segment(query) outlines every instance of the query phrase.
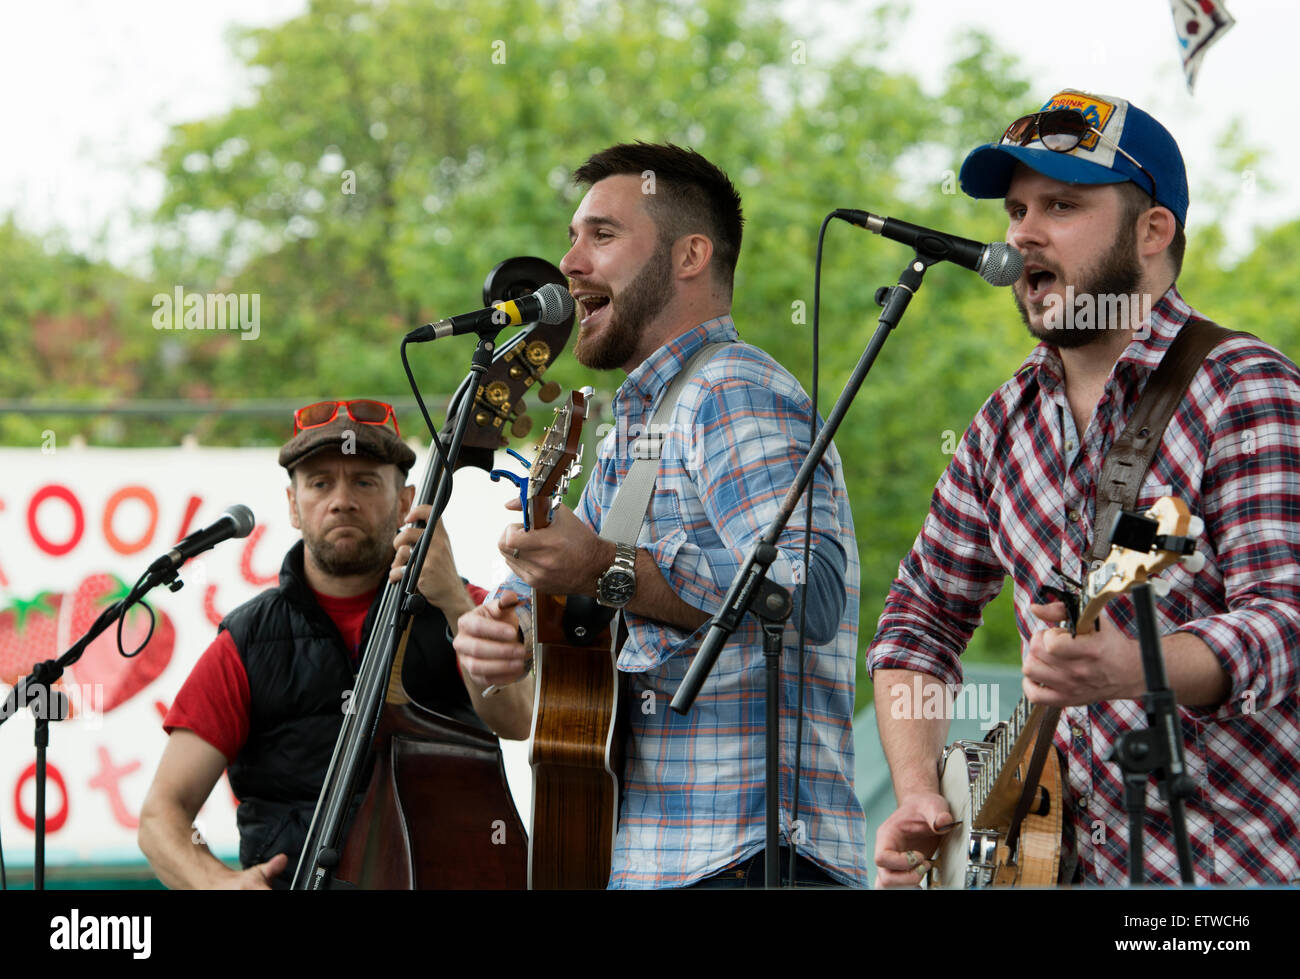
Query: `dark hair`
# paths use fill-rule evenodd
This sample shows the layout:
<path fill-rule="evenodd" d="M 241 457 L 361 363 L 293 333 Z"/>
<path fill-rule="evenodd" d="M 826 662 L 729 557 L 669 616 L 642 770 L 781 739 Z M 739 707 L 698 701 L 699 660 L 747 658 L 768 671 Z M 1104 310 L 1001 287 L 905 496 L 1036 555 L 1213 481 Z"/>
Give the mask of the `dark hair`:
<path fill-rule="evenodd" d="M 1124 208 L 1123 221 L 1131 230 L 1142 213 L 1154 206 L 1163 206 L 1156 203 L 1148 192 L 1132 181 L 1128 181 L 1119 185 Z M 1167 254 L 1173 269 L 1175 281 L 1181 271 L 1186 245 L 1186 238 L 1184 228 L 1175 217 L 1175 231 L 1167 250 Z"/>
<path fill-rule="evenodd" d="M 671 244 L 683 235 L 697 233 L 706 235 L 714 243 L 713 266 L 716 281 L 731 292 L 742 239 L 743 218 L 740 195 L 724 172 L 695 151 L 670 144 L 651 144 L 639 142 L 615 145 L 594 154 L 573 173 L 576 183 L 594 184 L 608 177 L 627 174 L 653 180 L 653 191 L 646 193 L 648 211 L 655 222 L 661 244 Z"/>

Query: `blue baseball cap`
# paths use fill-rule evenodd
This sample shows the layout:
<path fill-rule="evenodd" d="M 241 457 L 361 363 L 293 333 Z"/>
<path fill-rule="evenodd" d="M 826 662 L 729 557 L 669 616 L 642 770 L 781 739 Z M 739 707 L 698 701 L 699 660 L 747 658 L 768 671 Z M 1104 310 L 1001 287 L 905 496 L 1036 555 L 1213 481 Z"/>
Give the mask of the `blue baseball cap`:
<path fill-rule="evenodd" d="M 1173 213 L 1180 225 L 1185 225 L 1189 196 L 1185 166 L 1176 142 L 1170 133 L 1149 114 L 1125 100 L 1066 89 L 1053 96 L 1038 110 L 1073 109 L 1106 138 L 1090 132 L 1068 153 L 1048 149 L 1037 139 L 1029 145 L 989 143 L 972 150 L 964 160 L 959 177 L 962 190 L 973 198 L 1003 198 L 1007 191 L 1017 161 L 1052 179 L 1074 184 L 1107 184 L 1131 181 L 1150 194 L 1155 180 L 1154 199 Z"/>

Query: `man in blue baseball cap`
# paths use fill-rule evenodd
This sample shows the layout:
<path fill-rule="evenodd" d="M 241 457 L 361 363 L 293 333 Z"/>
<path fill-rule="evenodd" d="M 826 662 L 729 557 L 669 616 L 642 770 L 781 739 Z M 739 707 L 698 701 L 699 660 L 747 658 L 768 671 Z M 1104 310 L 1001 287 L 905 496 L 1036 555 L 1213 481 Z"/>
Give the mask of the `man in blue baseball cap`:
<path fill-rule="evenodd" d="M 1063 591 L 1101 565 L 1110 529 L 1098 519 L 1097 492 L 1116 470 L 1102 467 L 1172 345 L 1210 329 L 1174 286 L 1181 267 L 1189 195 L 1184 164 L 1174 137 L 1150 115 L 1123 99 L 1065 90 L 1006 127 L 999 141 L 973 149 L 961 167 L 961 187 L 973 198 L 1003 198 L 1008 220 L 1007 241 L 1023 253 L 1025 272 L 1014 287 L 1015 301 L 1037 345 L 1017 374 L 990 397 L 970 426 L 935 491 L 929 515 L 892 588 L 869 654 L 881 733 L 900 807 L 876 833 L 877 886 L 917 886 L 947 833 L 966 835 L 940 791 L 937 767 L 949 721 L 895 710 L 895 694 L 961 681 L 960 656 L 986 605 L 1010 576 L 1022 641 L 1023 689 L 1031 703 L 1062 708 L 1054 742 L 1064 758 L 1065 854 L 1059 880 L 1119 886 L 1128 880 L 1129 837 L 1122 772 L 1106 758 L 1121 732 L 1148 727 L 1139 699 L 1145 690 L 1132 600 L 1125 594 L 1108 602 L 1093 633 L 1063 630 L 1066 607 L 1041 592 Z M 1138 510 L 1167 495 L 1182 499 L 1204 522 L 1201 571 L 1178 565 L 1165 574 L 1171 593 L 1156 606 L 1169 684 L 1176 696 L 1192 793 L 1185 807 L 1196 884 L 1286 883 L 1300 880 L 1300 801 L 1293 775 L 1300 765 L 1300 529 L 1300 371 L 1274 348 L 1237 333 L 1212 345 L 1163 429 L 1156 452 L 1137 493 Z M 1147 787 L 1144 873 L 1148 883 L 1178 883 L 1180 874 L 1168 804 Z"/>
<path fill-rule="evenodd" d="M 1012 293 L 1032 335 L 1063 349 L 1102 345 L 1097 357 L 1088 356 L 1093 389 L 1103 382 L 1120 351 L 1128 344 L 1130 330 L 1144 332 L 1151 307 L 1170 287 L 1180 271 L 1184 250 L 1188 192 L 1185 168 L 1176 141 L 1158 121 L 1124 100 L 1069 90 L 1056 94 L 1037 112 L 1019 118 L 1007 127 L 1000 142 L 979 147 L 968 155 L 959 174 L 963 190 L 974 198 L 1005 198 L 1010 222 L 1008 241 L 1023 252 L 1027 271 Z M 1048 194 L 1065 187 L 1072 199 L 1054 203 L 1054 217 L 1070 217 L 1069 228 L 1081 237 L 1046 243 L 1036 216 L 1026 221 L 1029 202 L 1020 199 L 1035 192 Z M 1095 220 L 1079 223 L 1080 211 L 1095 219 L 1115 217 L 1124 228 L 1135 227 L 1136 235 L 1104 233 Z M 1062 259 L 1077 259 L 1076 275 L 1067 283 Z M 1090 415 L 1094 399 L 1081 407 Z"/>

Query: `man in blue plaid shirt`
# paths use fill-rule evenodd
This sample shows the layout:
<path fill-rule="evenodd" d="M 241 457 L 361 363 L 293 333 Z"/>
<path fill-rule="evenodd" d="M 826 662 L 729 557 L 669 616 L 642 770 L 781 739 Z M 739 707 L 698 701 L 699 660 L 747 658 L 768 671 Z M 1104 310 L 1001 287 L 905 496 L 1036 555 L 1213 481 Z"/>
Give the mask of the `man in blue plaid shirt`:
<path fill-rule="evenodd" d="M 810 447 L 811 402 L 794 378 L 763 351 L 740 342 L 729 312 L 742 223 L 739 195 L 723 172 L 693 151 L 638 143 L 615 146 L 595 155 L 574 174 L 589 189 L 569 226 L 571 248 L 561 264 L 582 316 L 574 355 L 586 366 L 628 373 L 614 400 L 615 426 L 603 443 L 575 512 L 561 507 L 545 530 L 506 529 L 499 546 L 514 574 L 490 601 L 461 619 L 456 646 L 467 685 L 479 690 L 496 683 L 521 713 L 532 711 L 532 684 L 524 683 L 530 651 L 528 591 L 597 596 L 599 579 L 621 559 L 635 575 L 634 593 L 623 609 L 629 633 L 617 663 L 628 681 L 629 726 L 611 888 L 762 885 L 764 877 L 764 688 L 761 631 L 751 616 L 733 636 L 687 717 L 667 707 L 734 575 L 777 511 Z M 785 632 L 781 679 L 780 818 L 783 874 L 793 846 L 796 882 L 822 886 L 867 884 L 864 815 L 854 794 L 852 737 L 859 583 L 856 543 L 840 460 L 832 448 L 814 478 L 812 557 L 806 573 L 802 561 L 802 504 L 780 540 L 770 579 L 787 587 L 808 577 L 807 650 L 797 815 L 795 805 L 798 604 Z M 726 342 L 684 387 L 666 430 L 654 494 L 632 558 L 596 534 L 631 463 L 631 439 L 648 424 L 671 381 L 701 346 Z"/>

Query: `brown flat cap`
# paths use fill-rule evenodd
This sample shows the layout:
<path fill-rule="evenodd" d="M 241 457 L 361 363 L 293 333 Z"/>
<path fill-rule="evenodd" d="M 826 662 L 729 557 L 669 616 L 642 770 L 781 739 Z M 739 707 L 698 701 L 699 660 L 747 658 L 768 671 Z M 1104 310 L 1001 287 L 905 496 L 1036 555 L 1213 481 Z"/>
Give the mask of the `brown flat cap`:
<path fill-rule="evenodd" d="M 326 425 L 307 429 L 297 434 L 280 449 L 278 463 L 291 473 L 294 467 L 310 456 L 323 451 L 332 450 L 347 454 L 363 454 L 381 462 L 395 464 L 406 475 L 416 460 L 415 452 L 388 426 L 358 423 L 343 414 Z"/>

